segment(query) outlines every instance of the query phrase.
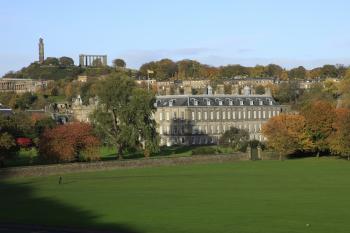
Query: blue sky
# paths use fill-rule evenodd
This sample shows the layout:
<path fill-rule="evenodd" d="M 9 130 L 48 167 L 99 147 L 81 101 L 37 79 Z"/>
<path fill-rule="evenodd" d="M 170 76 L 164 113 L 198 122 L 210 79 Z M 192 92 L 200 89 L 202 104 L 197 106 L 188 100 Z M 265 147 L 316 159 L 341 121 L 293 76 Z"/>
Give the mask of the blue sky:
<path fill-rule="evenodd" d="M 45 56 L 71 56 L 77 64 L 79 53 L 92 54 L 108 54 L 109 64 L 113 58 L 124 58 L 129 67 L 138 68 L 142 63 L 167 57 L 176 60 L 186 58 L 195 59 L 211 65 L 237 64 L 250 65 L 275 63 L 288 68 L 299 65 L 303 65 L 309 68 L 329 63 L 350 65 L 350 32 L 349 28 L 350 16 L 350 1 L 342 0 L 325 1 L 321 0 L 293 0 L 288 1 L 278 0 L 189 0 L 185 1 L 155 0 L 140 1 L 70 0 L 51 1 L 37 0 L 0 0 L 0 75 L 12 70 L 17 70 L 38 59 L 38 40 L 41 35 L 45 43 Z"/>

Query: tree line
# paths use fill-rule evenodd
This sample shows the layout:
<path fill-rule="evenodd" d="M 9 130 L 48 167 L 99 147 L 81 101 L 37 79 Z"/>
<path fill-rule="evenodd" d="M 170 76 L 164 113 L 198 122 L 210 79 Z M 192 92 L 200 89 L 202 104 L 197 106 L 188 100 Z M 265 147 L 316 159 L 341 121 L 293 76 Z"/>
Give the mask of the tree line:
<path fill-rule="evenodd" d="M 2 77 L 8 78 L 21 78 L 44 79 L 58 80 L 62 79 L 75 78 L 79 75 L 97 76 L 110 74 L 116 69 L 127 70 L 136 78 L 148 78 L 148 76 L 159 81 L 164 81 L 178 79 L 178 80 L 199 79 L 211 79 L 209 80 L 232 78 L 237 76 L 246 77 L 270 77 L 277 78 L 281 80 L 296 80 L 334 78 L 342 78 L 345 74 L 347 68 L 343 65 L 336 65 L 326 64 L 321 67 L 317 67 L 309 70 L 302 66 L 295 67 L 288 70 L 276 64 L 258 65 L 251 67 L 234 64 L 216 67 L 204 64 L 194 60 L 187 59 L 176 61 L 166 58 L 156 61 L 148 62 L 144 64 L 137 70 L 128 69 L 127 64 L 124 59 L 117 58 L 112 61 L 112 66 L 101 66 L 101 61 L 97 60 L 93 61 L 93 67 L 83 67 L 75 66 L 72 58 L 64 56 L 60 58 L 50 57 L 46 58 L 42 64 L 35 62 L 24 68 L 16 72 L 9 72 Z M 149 70 L 153 71 L 152 74 L 147 73 Z"/>

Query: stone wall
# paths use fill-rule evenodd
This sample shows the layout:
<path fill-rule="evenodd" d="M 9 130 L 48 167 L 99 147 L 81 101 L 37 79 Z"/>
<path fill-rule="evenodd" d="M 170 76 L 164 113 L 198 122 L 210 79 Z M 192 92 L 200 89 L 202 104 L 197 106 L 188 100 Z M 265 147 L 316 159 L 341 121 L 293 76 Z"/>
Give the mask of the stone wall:
<path fill-rule="evenodd" d="M 203 155 L 184 157 L 151 158 L 147 159 L 128 160 L 116 161 L 106 161 L 94 162 L 61 164 L 49 165 L 34 166 L 22 167 L 16 167 L 6 168 L 0 169 L 0 178 L 20 177 L 37 176 L 56 175 L 68 173 L 73 173 L 91 171 L 134 168 L 145 167 L 170 166 L 193 164 L 214 163 L 221 163 L 233 161 L 244 160 L 248 160 L 248 157 L 246 153 L 237 153 L 229 155 Z"/>

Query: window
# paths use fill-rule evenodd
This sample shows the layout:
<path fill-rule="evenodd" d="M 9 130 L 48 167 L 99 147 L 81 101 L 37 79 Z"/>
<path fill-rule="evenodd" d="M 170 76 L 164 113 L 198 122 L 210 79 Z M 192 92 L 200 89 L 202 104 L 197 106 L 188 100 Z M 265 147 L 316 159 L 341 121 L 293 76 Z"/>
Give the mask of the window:
<path fill-rule="evenodd" d="M 220 131 L 220 126 L 217 126 L 216 129 L 216 131 L 219 135 Z"/>
<path fill-rule="evenodd" d="M 226 129 L 226 125 L 223 125 L 223 133 L 225 133 Z"/>
<path fill-rule="evenodd" d="M 235 119 L 236 119 L 236 112 L 234 110 L 232 113 L 232 118 Z"/>
<path fill-rule="evenodd" d="M 208 126 L 206 124 L 205 129 L 205 134 L 209 133 L 208 132 Z"/>
<path fill-rule="evenodd" d="M 250 119 L 251 115 L 251 111 L 248 111 L 248 119 Z"/>
<path fill-rule="evenodd" d="M 250 105 L 253 105 L 254 104 L 252 99 L 251 101 L 250 99 Z"/>
<path fill-rule="evenodd" d="M 259 100 L 259 104 L 260 106 L 263 105 L 263 101 L 261 100 Z"/>
<path fill-rule="evenodd" d="M 169 121 L 170 120 L 170 116 L 169 112 L 166 112 L 166 120 Z"/>
<path fill-rule="evenodd" d="M 181 112 L 181 119 L 184 120 L 184 112 Z"/>
<path fill-rule="evenodd" d="M 229 103 L 229 105 L 232 106 L 233 104 L 233 102 L 230 98 Z"/>
<path fill-rule="evenodd" d="M 177 119 L 177 115 L 176 112 L 173 112 L 173 119 L 177 120 L 175 119 Z"/>
<path fill-rule="evenodd" d="M 264 109 L 263 114 L 263 118 L 266 118 L 266 111 Z"/>
<path fill-rule="evenodd" d="M 272 116 L 275 116 L 276 115 L 276 111 L 273 111 Z"/>
<path fill-rule="evenodd" d="M 238 119 L 241 119 L 241 111 L 239 111 L 238 114 Z"/>
<path fill-rule="evenodd" d="M 207 99 L 207 105 L 210 106 L 211 104 L 210 105 L 210 101 L 211 100 Z"/>
<path fill-rule="evenodd" d="M 207 120 L 208 119 L 207 112 L 204 112 L 204 119 Z"/>
<path fill-rule="evenodd" d="M 247 112 L 243 111 L 243 119 L 247 118 L 246 117 L 246 113 Z"/>
<path fill-rule="evenodd" d="M 219 120 L 220 118 L 220 112 L 216 112 L 216 119 Z"/>
<path fill-rule="evenodd" d="M 268 118 L 271 118 L 271 111 L 269 109 L 268 114 Z"/>
<path fill-rule="evenodd" d="M 253 114 L 254 119 L 256 119 L 256 111 L 254 109 Z"/>
<path fill-rule="evenodd" d="M 225 120 L 226 118 L 226 111 L 223 111 L 222 115 L 222 119 Z"/>
<path fill-rule="evenodd" d="M 243 100 L 241 100 L 239 101 L 241 106 L 243 105 Z"/>
<path fill-rule="evenodd" d="M 269 105 L 273 105 L 273 104 L 272 100 L 269 100 Z"/>
<path fill-rule="evenodd" d="M 212 112 L 210 112 L 210 116 L 211 114 L 210 119 L 213 120 L 214 118 L 214 113 Z"/>
<path fill-rule="evenodd" d="M 163 120 L 163 112 L 160 112 L 159 115 L 160 122 L 161 121 Z"/>
<path fill-rule="evenodd" d="M 230 120 L 231 118 L 231 112 L 229 110 L 227 113 L 227 119 Z"/>
<path fill-rule="evenodd" d="M 194 99 L 194 105 L 197 106 L 198 104 L 198 100 L 196 99 Z"/>
<path fill-rule="evenodd" d="M 209 133 L 214 134 L 214 126 L 210 125 L 212 126 L 209 128 L 211 128 L 211 132 Z"/>
<path fill-rule="evenodd" d="M 222 106 L 222 100 L 219 100 L 218 104 L 219 102 L 219 106 Z"/>
<path fill-rule="evenodd" d="M 159 133 L 160 135 L 163 134 L 163 127 L 161 125 L 159 128 Z"/>
<path fill-rule="evenodd" d="M 197 119 L 200 120 L 201 120 L 201 112 L 197 112 Z"/>
<path fill-rule="evenodd" d="M 171 100 L 170 99 L 169 104 L 170 107 L 173 106 L 173 100 Z"/>
<path fill-rule="evenodd" d="M 192 114 L 192 118 L 191 118 L 194 122 L 195 118 L 195 112 L 193 110 Z"/>

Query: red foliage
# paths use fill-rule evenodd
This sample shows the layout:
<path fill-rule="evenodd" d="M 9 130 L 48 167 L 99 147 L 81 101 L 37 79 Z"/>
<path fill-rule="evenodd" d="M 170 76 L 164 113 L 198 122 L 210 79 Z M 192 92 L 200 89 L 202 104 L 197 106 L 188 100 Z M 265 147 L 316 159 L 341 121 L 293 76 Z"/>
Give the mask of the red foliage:
<path fill-rule="evenodd" d="M 17 145 L 19 145 L 21 147 L 28 147 L 32 145 L 32 140 L 29 138 L 17 138 L 16 141 Z"/>
<path fill-rule="evenodd" d="M 90 124 L 76 122 L 71 124 L 61 125 L 56 127 L 52 129 L 46 129 L 40 138 L 39 149 L 40 156 L 47 160 L 56 161 L 54 162 L 65 161 L 73 161 L 77 159 L 80 154 L 84 151 L 89 150 L 96 148 L 100 145 L 98 138 L 93 135 L 92 128 Z"/>

